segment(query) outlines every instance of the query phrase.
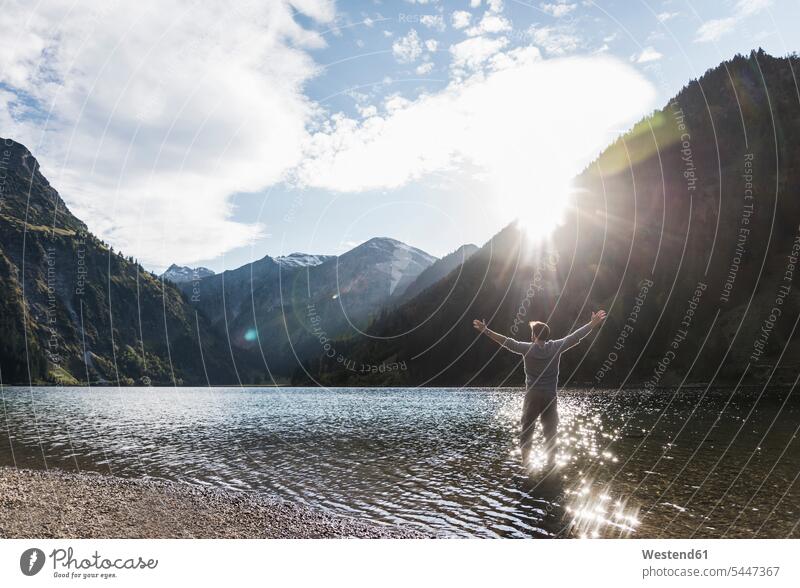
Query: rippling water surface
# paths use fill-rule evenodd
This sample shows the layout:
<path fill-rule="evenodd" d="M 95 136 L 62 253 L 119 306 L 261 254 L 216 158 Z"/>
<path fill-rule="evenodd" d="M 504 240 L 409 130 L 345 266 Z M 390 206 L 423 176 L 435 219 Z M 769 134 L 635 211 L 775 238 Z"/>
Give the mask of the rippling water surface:
<path fill-rule="evenodd" d="M 566 390 L 560 393 L 561 428 L 558 469 L 550 476 L 537 469 L 527 476 L 520 467 L 516 441 L 523 392 L 517 389 L 417 389 L 179 388 L 6 388 L 2 390 L 0 465 L 97 471 L 121 476 L 164 478 L 251 492 L 274 494 L 335 512 L 384 522 L 416 526 L 450 535 L 492 537 L 691 537 L 800 537 L 800 438 L 800 400 L 789 390 L 664 390 L 649 395 L 639 391 L 609 392 Z"/>

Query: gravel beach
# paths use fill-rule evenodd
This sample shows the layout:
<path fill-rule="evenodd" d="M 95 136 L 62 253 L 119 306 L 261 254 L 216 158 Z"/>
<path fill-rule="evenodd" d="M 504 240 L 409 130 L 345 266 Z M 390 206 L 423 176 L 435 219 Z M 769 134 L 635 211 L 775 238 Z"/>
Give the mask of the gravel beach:
<path fill-rule="evenodd" d="M 100 474 L 23 470 L 0 468 L 0 537 L 7 538 L 343 538 L 421 538 L 427 536 L 415 530 L 364 522 L 351 518 L 336 516 L 298 504 L 247 494 L 166 481 L 124 479 Z"/>

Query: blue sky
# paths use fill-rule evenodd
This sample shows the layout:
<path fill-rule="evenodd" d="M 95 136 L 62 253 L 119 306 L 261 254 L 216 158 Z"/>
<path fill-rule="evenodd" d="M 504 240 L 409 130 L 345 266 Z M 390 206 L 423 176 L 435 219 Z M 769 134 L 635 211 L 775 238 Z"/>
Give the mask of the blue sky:
<path fill-rule="evenodd" d="M 43 2 L 35 7 L 12 2 L 0 24 L 0 122 L 4 135 L 25 142 L 39 158 L 44 171 L 72 208 L 100 236 L 157 271 L 174 262 L 223 270 L 263 257 L 293 252 L 340 253 L 374 236 L 391 236 L 440 256 L 469 241 L 480 245 L 516 216 L 542 231 L 557 223 L 569 193 L 568 179 L 630 124 L 664 103 L 688 81 L 733 55 L 759 47 L 779 56 L 799 49 L 800 3 L 790 0 L 530 2 L 472 0 L 382 1 L 277 0 L 236 5 L 141 2 L 136 4 Z"/>

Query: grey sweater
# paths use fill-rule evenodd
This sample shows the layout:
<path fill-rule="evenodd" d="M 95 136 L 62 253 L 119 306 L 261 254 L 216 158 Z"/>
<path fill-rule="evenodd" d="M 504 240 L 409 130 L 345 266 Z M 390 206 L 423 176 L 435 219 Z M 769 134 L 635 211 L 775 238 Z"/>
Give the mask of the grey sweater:
<path fill-rule="evenodd" d="M 526 379 L 526 386 L 528 390 L 536 390 L 552 394 L 556 393 L 558 384 L 560 356 L 565 351 L 576 345 L 589 334 L 592 328 L 589 322 L 572 333 L 561 339 L 545 341 L 542 345 L 531 342 L 522 342 L 507 338 L 503 345 L 506 349 L 523 356 Z"/>

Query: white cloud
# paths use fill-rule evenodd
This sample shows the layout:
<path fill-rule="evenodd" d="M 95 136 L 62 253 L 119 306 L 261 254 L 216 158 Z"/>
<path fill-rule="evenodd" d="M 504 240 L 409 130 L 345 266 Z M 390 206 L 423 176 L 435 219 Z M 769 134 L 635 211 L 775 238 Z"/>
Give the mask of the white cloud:
<path fill-rule="evenodd" d="M 481 0 L 470 0 L 470 7 L 474 9 L 474 8 L 478 8 L 481 4 Z"/>
<path fill-rule="evenodd" d="M 357 105 L 356 107 L 360 115 L 364 118 L 368 118 L 377 115 L 378 111 L 376 106 L 372 105 L 362 106 Z"/>
<path fill-rule="evenodd" d="M 557 18 L 567 15 L 576 9 L 576 5 L 568 2 L 559 0 L 558 2 L 552 3 L 542 3 L 538 6 L 546 13 Z"/>
<path fill-rule="evenodd" d="M 697 31 L 695 40 L 698 42 L 711 42 L 719 40 L 723 36 L 731 32 L 735 29 L 737 23 L 737 19 L 732 17 L 717 19 L 710 20 L 704 23 Z"/>
<path fill-rule="evenodd" d="M 638 55 L 634 56 L 637 63 L 646 63 L 656 61 L 661 59 L 663 55 L 651 46 L 650 46 L 643 49 Z"/>
<path fill-rule="evenodd" d="M 38 156 L 44 172 L 76 214 L 86 220 L 90 228 L 117 248 L 155 267 L 213 257 L 251 241 L 264 227 L 232 221 L 230 194 L 256 191 L 279 181 L 300 160 L 314 108 L 301 89 L 319 70 L 305 49 L 324 46 L 321 35 L 298 24 L 293 13 L 300 12 L 311 22 L 330 23 L 335 15 L 332 0 L 278 0 L 235 8 L 223 1 L 162 3 L 148 0 L 118 3 L 88 2 L 5 2 L 0 20 L 0 82 L 6 90 L 0 97 L 0 122 L 5 134 L 25 143 Z M 38 116 L 20 117 L 21 108 Z"/>
<path fill-rule="evenodd" d="M 534 46 L 523 46 L 504 52 L 498 52 L 489 59 L 489 68 L 494 71 L 529 65 L 543 59 L 540 50 Z"/>
<path fill-rule="evenodd" d="M 444 31 L 446 27 L 443 15 L 428 15 L 424 15 L 420 17 L 420 21 L 424 26 L 440 31 Z"/>
<path fill-rule="evenodd" d="M 471 20 L 472 13 L 462 10 L 452 12 L 451 19 L 452 24 L 455 29 L 462 29 L 468 26 Z"/>
<path fill-rule="evenodd" d="M 740 23 L 744 21 L 749 17 L 757 14 L 767 8 L 772 4 L 771 0 L 739 0 L 734 7 L 732 16 L 709 20 L 699 27 L 696 33 L 695 42 L 716 42 L 723 36 L 733 32 Z"/>
<path fill-rule="evenodd" d="M 662 23 L 678 17 L 681 14 L 677 12 L 662 12 L 657 15 L 658 21 Z"/>
<path fill-rule="evenodd" d="M 735 7 L 735 13 L 740 16 L 744 17 L 756 14 L 769 7 L 772 5 L 772 0 L 739 0 Z"/>
<path fill-rule="evenodd" d="M 402 63 L 408 63 L 416 61 L 422 52 L 422 44 L 419 36 L 415 29 L 411 29 L 407 35 L 398 39 L 393 43 L 392 48 L 393 54 L 398 61 Z"/>
<path fill-rule="evenodd" d="M 580 45 L 580 39 L 569 30 L 553 27 L 546 27 L 531 26 L 528 32 L 533 42 L 537 45 L 543 48 L 546 53 L 556 56 L 561 56 L 577 49 Z"/>
<path fill-rule="evenodd" d="M 503 0 L 487 0 L 487 6 L 490 12 L 501 12 L 503 9 Z"/>
<path fill-rule="evenodd" d="M 384 102 L 384 107 L 386 111 L 390 114 L 403 109 L 410 105 L 411 101 L 398 94 L 396 94 L 386 98 Z"/>
<path fill-rule="evenodd" d="M 499 15 L 487 13 L 482 18 L 478 25 L 469 28 L 466 32 L 468 36 L 477 36 L 487 34 L 495 34 L 507 31 L 511 29 L 511 25 L 507 18 Z"/>
<path fill-rule="evenodd" d="M 466 174 L 487 187 L 502 214 L 515 217 L 520 211 L 541 214 L 558 207 L 543 205 L 557 200 L 565 183 L 613 139 L 613 131 L 638 119 L 651 105 L 655 97 L 654 87 L 631 66 L 609 57 L 538 59 L 534 48 L 528 48 L 496 71 L 451 83 L 445 90 L 403 103 L 388 114 L 363 121 L 339 118 L 332 130 L 316 134 L 298 179 L 305 185 L 346 192 L 397 188 L 431 174 Z"/>
<path fill-rule="evenodd" d="M 343 92 L 343 94 L 353 99 L 358 105 L 363 106 L 365 102 L 369 101 L 369 95 L 354 89 L 348 89 Z"/>
<path fill-rule="evenodd" d="M 431 62 L 426 62 L 419 65 L 416 69 L 416 73 L 419 75 L 428 75 L 433 69 L 435 65 Z"/>
<path fill-rule="evenodd" d="M 449 49 L 452 56 L 452 67 L 459 69 L 466 69 L 473 70 L 482 66 L 489 58 L 502 49 L 508 44 L 508 40 L 504 37 L 493 39 L 485 37 L 474 37 L 453 45 Z"/>
<path fill-rule="evenodd" d="M 438 48 L 438 41 L 434 39 L 429 39 L 425 41 L 425 48 L 430 52 L 436 52 Z"/>

